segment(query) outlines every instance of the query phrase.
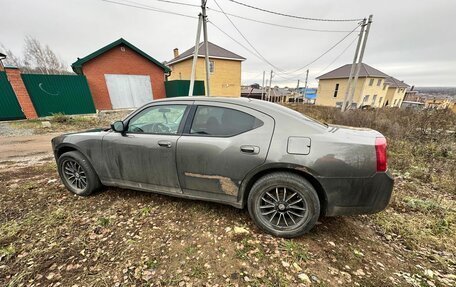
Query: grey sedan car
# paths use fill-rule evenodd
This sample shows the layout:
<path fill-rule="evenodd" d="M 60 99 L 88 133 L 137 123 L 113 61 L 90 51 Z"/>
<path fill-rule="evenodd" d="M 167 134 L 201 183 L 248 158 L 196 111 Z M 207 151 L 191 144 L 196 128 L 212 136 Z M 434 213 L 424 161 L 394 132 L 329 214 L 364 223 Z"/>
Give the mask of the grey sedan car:
<path fill-rule="evenodd" d="M 73 193 L 84 196 L 88 195 L 105 185 L 153 192 L 192 199 L 205 200 L 231 205 L 237 208 L 247 207 L 251 217 L 259 228 L 276 236 L 295 237 L 304 234 L 314 226 L 321 215 L 332 216 L 373 213 L 383 210 L 389 202 L 393 187 L 393 178 L 387 170 L 386 145 L 385 137 L 375 130 L 323 124 L 288 108 L 272 103 L 256 100 L 207 97 L 187 97 L 154 101 L 134 111 L 123 120 L 113 123 L 110 129 L 96 130 L 63 135 L 51 140 L 60 176 L 66 187 Z"/>

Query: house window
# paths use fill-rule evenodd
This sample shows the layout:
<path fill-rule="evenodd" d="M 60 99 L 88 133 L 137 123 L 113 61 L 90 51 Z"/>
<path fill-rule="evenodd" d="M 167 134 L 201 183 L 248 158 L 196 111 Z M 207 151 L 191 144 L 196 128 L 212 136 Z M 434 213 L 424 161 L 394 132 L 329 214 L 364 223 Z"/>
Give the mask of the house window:
<path fill-rule="evenodd" d="M 368 102 L 369 98 L 369 95 L 366 95 L 363 100 L 363 104 L 364 103 Z"/>
<path fill-rule="evenodd" d="M 376 105 L 375 104 L 375 100 L 376 102 L 377 95 L 374 95 L 372 101 L 372 106 Z"/>
<path fill-rule="evenodd" d="M 383 106 L 382 105 L 382 103 L 383 97 L 380 97 L 379 100 L 379 107 Z"/>
<path fill-rule="evenodd" d="M 335 87 L 334 96 L 335 97 L 337 97 L 339 87 L 339 83 L 336 83 Z"/>
<path fill-rule="evenodd" d="M 394 99 L 393 105 L 391 106 L 395 106 L 397 101 L 397 99 Z"/>
<path fill-rule="evenodd" d="M 380 86 L 382 82 L 382 79 L 378 79 L 377 84 L 377 86 Z"/>
<path fill-rule="evenodd" d="M 385 90 L 387 86 L 387 84 L 384 84 L 383 86 L 383 90 Z"/>
<path fill-rule="evenodd" d="M 209 61 L 209 69 L 210 73 L 214 73 L 215 69 L 215 62 L 213 61 Z"/>
<path fill-rule="evenodd" d="M 369 86 L 373 86 L 374 80 L 375 79 L 370 79 L 369 84 Z"/>
<path fill-rule="evenodd" d="M 399 99 L 398 103 L 398 107 L 402 106 L 401 105 L 401 99 Z"/>

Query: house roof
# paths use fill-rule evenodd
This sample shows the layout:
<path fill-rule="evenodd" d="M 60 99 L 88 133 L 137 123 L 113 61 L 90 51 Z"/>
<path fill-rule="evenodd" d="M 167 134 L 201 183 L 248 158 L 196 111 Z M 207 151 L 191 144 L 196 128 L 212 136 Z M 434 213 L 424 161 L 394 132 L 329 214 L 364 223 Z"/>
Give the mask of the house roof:
<path fill-rule="evenodd" d="M 210 42 L 208 42 L 209 53 L 209 57 L 212 58 L 228 59 L 229 60 L 244 61 L 246 58 L 243 57 L 221 47 Z M 193 57 L 195 47 L 192 47 L 179 55 L 179 56 L 169 61 L 167 64 L 170 65 L 187 59 Z M 204 57 L 206 51 L 205 46 L 202 41 L 198 47 L 198 57 Z"/>
<path fill-rule="evenodd" d="M 261 89 L 254 88 L 250 87 L 242 87 L 241 92 L 241 94 L 259 94 L 266 93 L 267 91 L 267 89 L 264 89 L 264 91 Z"/>
<path fill-rule="evenodd" d="M 116 46 L 123 45 L 131 49 L 151 62 L 163 69 L 165 73 L 170 72 L 170 69 L 149 55 L 124 39 L 121 38 L 109 44 L 90 54 L 82 58 L 78 58 L 78 60 L 71 65 L 74 72 L 78 74 L 82 74 L 82 65 L 91 60 L 110 50 Z"/>
<path fill-rule="evenodd" d="M 389 87 L 398 88 L 406 88 L 410 87 L 410 86 L 402 81 L 399 80 L 393 77 L 389 76 L 389 77 L 385 79 L 385 83 L 389 85 Z"/>
<path fill-rule="evenodd" d="M 352 65 L 353 64 L 347 64 L 345 65 L 340 67 L 316 78 L 317 79 L 321 80 L 326 79 L 332 79 L 349 78 L 350 73 Z M 385 78 L 389 77 L 388 75 L 366 64 L 362 63 L 361 62 L 361 66 L 360 70 L 359 75 L 360 78 L 367 77 L 376 77 Z"/>

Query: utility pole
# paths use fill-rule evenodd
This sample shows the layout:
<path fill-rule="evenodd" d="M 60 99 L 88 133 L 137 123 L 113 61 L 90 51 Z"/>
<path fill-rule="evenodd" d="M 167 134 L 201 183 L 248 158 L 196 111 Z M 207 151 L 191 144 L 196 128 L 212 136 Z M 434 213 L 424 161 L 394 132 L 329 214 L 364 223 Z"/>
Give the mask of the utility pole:
<path fill-rule="evenodd" d="M 206 96 L 210 96 L 210 76 L 209 55 L 208 38 L 207 27 L 207 23 L 206 6 L 207 0 L 201 0 L 201 4 L 203 23 L 203 33 L 205 49 L 205 56 L 206 76 Z"/>
<path fill-rule="evenodd" d="M 264 100 L 264 96 L 265 88 L 264 90 L 265 84 L 265 71 L 263 71 L 263 76 L 262 87 L 261 92 L 262 90 L 261 96 L 261 100 Z"/>
<path fill-rule="evenodd" d="M 306 74 L 305 85 L 304 89 L 303 102 L 304 104 L 304 99 L 306 95 L 308 82 L 309 69 L 307 69 Z"/>
<path fill-rule="evenodd" d="M 301 93 L 299 91 L 300 78 L 299 80 L 298 78 L 297 82 L 296 93 L 300 95 Z M 295 103 L 297 99 L 298 99 L 295 95 L 295 99 L 294 101 Z"/>
<path fill-rule="evenodd" d="M 189 96 L 193 96 L 194 82 L 195 81 L 196 67 L 198 56 L 199 45 L 201 30 L 201 28 L 203 20 L 202 14 L 200 12 L 198 22 L 197 32 L 194 50 L 193 60 L 192 64 L 192 68 L 190 84 L 188 95 Z"/>
<path fill-rule="evenodd" d="M 268 96 L 268 101 L 270 101 L 271 91 L 272 84 L 273 70 L 271 70 L 270 75 L 269 85 Z"/>
<path fill-rule="evenodd" d="M 358 58 L 359 52 L 361 46 L 367 19 L 365 18 L 364 18 L 361 25 L 361 30 L 359 34 L 358 41 L 354 57 L 351 68 L 350 73 L 348 80 L 344 98 L 341 108 L 341 111 L 345 111 L 347 107 L 348 99 L 349 97 L 352 84 L 355 70 Z"/>
<path fill-rule="evenodd" d="M 349 107 L 351 107 L 351 103 L 352 103 L 356 87 L 357 81 L 359 76 L 359 72 L 361 67 L 364 54 L 370 28 L 372 21 L 373 15 L 370 15 L 367 24 L 364 37 L 363 38 L 363 43 L 361 49 L 359 58 L 355 73 L 354 82 L 352 86 L 348 101 Z"/>

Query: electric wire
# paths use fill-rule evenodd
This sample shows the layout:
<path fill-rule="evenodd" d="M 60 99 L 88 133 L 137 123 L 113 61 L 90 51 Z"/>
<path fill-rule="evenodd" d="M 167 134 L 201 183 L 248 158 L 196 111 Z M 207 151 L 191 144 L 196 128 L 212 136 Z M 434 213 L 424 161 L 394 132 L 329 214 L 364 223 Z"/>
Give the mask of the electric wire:
<path fill-rule="evenodd" d="M 195 19 L 199 18 L 198 17 L 180 13 L 167 10 L 159 8 L 157 8 L 142 4 L 137 2 L 124 0 L 123 2 L 119 2 L 114 1 L 110 0 L 101 0 L 101 1 L 110 3 L 122 6 L 124 6 L 141 9 L 145 10 L 158 12 L 170 14 Z M 122 3 L 124 2 L 128 2 L 126 3 Z M 127 4 L 129 3 L 133 3 L 131 4 Z"/>
<path fill-rule="evenodd" d="M 224 13 L 228 15 L 237 18 L 249 21 L 268 25 L 278 27 L 296 30 L 299 30 L 313 32 L 319 32 L 338 33 L 342 33 L 351 32 L 348 30 L 339 30 L 319 29 L 313 29 L 300 27 L 285 25 L 274 23 L 264 21 L 246 17 L 226 12 Z M 219 13 L 223 13 L 222 11 L 208 7 L 207 8 L 208 10 L 213 11 Z"/>
<path fill-rule="evenodd" d="M 226 12 L 224 13 L 230 16 L 245 20 L 259 23 L 278 27 L 290 29 L 306 31 L 315 32 L 328 32 L 333 33 L 350 32 L 347 30 L 343 30 L 321 29 L 314 29 L 292 26 L 279 24 L 255 19 L 238 15 Z M 172 4 L 185 6 L 196 7 L 200 8 L 200 5 L 186 3 L 182 2 L 166 0 L 153 0 L 155 1 Z M 207 10 L 211 10 L 211 11 L 219 13 L 223 13 L 222 11 L 208 7 L 206 7 Z"/>
<path fill-rule="evenodd" d="M 257 7 L 247 4 L 233 0 L 227 0 L 229 1 L 236 4 L 241 5 L 246 7 L 264 12 L 281 16 L 293 18 L 297 19 L 313 21 L 334 22 L 357 22 L 362 20 L 364 19 L 332 19 L 314 18 L 299 16 L 287 14 L 266 9 Z"/>
<path fill-rule="evenodd" d="M 224 31 L 219 27 L 211 21 L 207 21 L 217 29 L 250 53 L 275 69 L 279 71 L 274 74 L 279 77 L 287 80 L 294 79 L 298 77 L 304 73 L 296 75 L 291 75 L 288 77 L 281 76 L 279 73 L 288 74 L 292 74 L 297 72 L 309 66 L 317 61 L 333 49 L 342 42 L 360 26 L 360 24 L 356 27 L 326 51 L 318 57 L 304 66 L 300 68 L 290 72 L 285 71 L 282 69 L 274 65 L 258 52 L 258 50 L 251 43 L 242 33 L 227 15 L 222 11 L 220 12 L 224 13 L 227 18 L 233 25 L 239 33 L 249 44 L 255 52 L 254 52 L 238 41 L 233 37 Z M 122 2 L 118 2 L 111 0 L 102 0 L 102 1 L 114 4 L 152 11 L 164 13 L 186 17 L 188 18 L 197 19 L 198 17 L 171 11 L 159 8 L 154 7 L 133 1 L 125 0 Z M 166 0 L 156 0 L 162 2 L 173 2 Z M 220 9 L 222 8 L 218 5 Z"/>
<path fill-rule="evenodd" d="M 200 5 L 187 3 L 175 1 L 165 0 L 155 0 L 155 1 L 167 3 L 174 4 L 182 5 L 185 6 L 196 7 L 200 8 L 202 6 Z"/>
<path fill-rule="evenodd" d="M 221 7 L 216 0 L 214 0 L 214 1 L 219 8 L 232 25 L 237 31 L 241 36 L 248 44 L 258 55 L 261 58 L 267 63 L 271 66 L 280 71 L 282 71 L 282 69 L 276 66 L 266 59 L 244 35 L 234 23 L 231 19 L 224 11 Z"/>
<path fill-rule="evenodd" d="M 296 73 L 301 70 L 311 65 L 320 59 L 331 51 L 341 43 L 347 38 L 354 32 L 358 29 L 357 28 L 362 24 L 359 24 L 359 25 L 352 30 L 352 31 L 347 34 L 341 39 L 333 45 L 323 53 L 312 61 L 301 67 L 289 73 L 293 74 Z M 297 75 L 298 76 L 302 75 L 304 72 Z"/>
<path fill-rule="evenodd" d="M 323 73 L 325 71 L 337 61 L 341 56 L 345 54 L 345 53 L 355 42 L 358 38 L 359 37 L 354 37 L 354 38 L 340 54 L 324 68 L 317 73 L 316 73 L 317 75 Z"/>

